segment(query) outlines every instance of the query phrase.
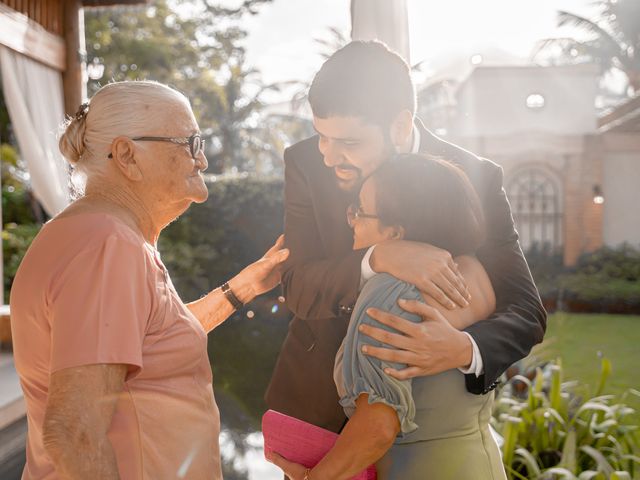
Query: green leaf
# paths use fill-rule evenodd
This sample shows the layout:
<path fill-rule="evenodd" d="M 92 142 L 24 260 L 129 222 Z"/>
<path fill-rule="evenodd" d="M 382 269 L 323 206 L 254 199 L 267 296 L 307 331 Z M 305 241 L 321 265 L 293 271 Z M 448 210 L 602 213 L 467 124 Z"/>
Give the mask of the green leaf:
<path fill-rule="evenodd" d="M 544 471 L 540 478 L 543 479 L 553 479 L 557 478 L 562 479 L 572 480 L 576 479 L 575 475 L 567 469 L 558 467 L 554 467 Z"/>
<path fill-rule="evenodd" d="M 610 475 L 614 470 L 603 454 L 596 449 L 590 446 L 585 445 L 580 447 L 580 450 L 589 456 L 597 463 L 598 471 L 602 472 L 607 475 Z"/>
<path fill-rule="evenodd" d="M 505 470 L 509 478 L 515 478 L 518 480 L 529 480 L 529 479 L 518 472 L 511 467 L 505 467 Z"/>
<path fill-rule="evenodd" d="M 528 389 L 530 390 L 532 385 L 530 380 L 526 377 L 518 374 L 513 376 L 510 381 L 512 383 L 516 383 L 514 382 L 520 381 L 526 384 Z"/>
<path fill-rule="evenodd" d="M 503 460 L 505 465 L 510 467 L 513 463 L 513 461 L 516 445 L 518 433 L 518 428 L 522 421 L 522 420 L 516 417 L 508 417 L 505 424 L 503 451 Z"/>
<path fill-rule="evenodd" d="M 561 426 L 566 427 L 567 423 L 565 420 L 558 411 L 552 408 L 548 408 L 547 411 L 548 412 L 550 416 L 552 416 L 554 420 L 558 422 Z"/>
<path fill-rule="evenodd" d="M 551 365 L 551 386 L 549 394 L 550 404 L 553 409 L 557 411 L 561 410 L 562 404 L 561 390 L 562 378 L 562 368 L 560 364 L 556 365 Z"/>
<path fill-rule="evenodd" d="M 588 401 L 581 406 L 577 411 L 574 418 L 580 417 L 583 413 L 588 412 L 603 412 L 607 416 L 613 416 L 613 410 L 608 406 L 598 402 Z"/>
<path fill-rule="evenodd" d="M 635 455 L 627 454 L 623 455 L 620 457 L 625 460 L 629 460 L 634 462 L 640 464 L 640 457 Z"/>
<path fill-rule="evenodd" d="M 519 405 L 518 401 L 512 398 L 504 397 L 500 397 L 496 402 L 496 406 L 512 406 Z"/>
<path fill-rule="evenodd" d="M 610 360 L 606 358 L 603 358 L 601 364 L 601 372 L 598 387 L 596 391 L 596 396 L 601 395 L 605 387 L 606 382 L 611 372 L 612 368 Z"/>
<path fill-rule="evenodd" d="M 638 426 L 620 423 L 621 418 L 634 412 L 624 403 L 617 403 L 615 395 L 580 396 L 581 392 L 574 390 L 571 382 L 562 382 L 561 369 L 550 367 L 551 375 L 541 377 L 541 369 L 537 371 L 526 398 L 520 399 L 507 389 L 502 391 L 503 401 L 498 403 L 494 415 L 502 429 L 510 438 L 503 446 L 506 470 L 511 478 L 521 479 L 522 475 L 512 469 L 519 465 L 521 470 L 527 469 L 527 477 L 540 480 L 544 479 L 571 478 L 606 480 L 614 472 L 626 472 L 634 479 L 634 470 L 640 462 L 636 454 L 638 450 L 634 433 Z M 551 408 L 551 397 L 562 400 L 561 411 Z M 610 368 L 605 361 L 600 375 L 607 378 Z M 559 456 L 554 457 L 553 452 L 559 452 Z M 504 414 L 506 408 L 510 413 Z"/>
<path fill-rule="evenodd" d="M 578 476 L 578 480 L 606 480 L 606 479 L 605 475 L 600 472 L 596 471 L 588 470 L 583 472 Z"/>
<path fill-rule="evenodd" d="M 568 431 L 563 448 L 561 460 L 558 466 L 565 468 L 574 474 L 575 474 L 577 469 L 576 442 L 576 433 L 574 428 L 570 428 Z"/>
<path fill-rule="evenodd" d="M 609 480 L 632 480 L 631 476 L 628 472 L 624 471 L 615 471 L 610 475 Z"/>
<path fill-rule="evenodd" d="M 515 451 L 515 458 L 519 461 L 526 466 L 529 478 L 535 478 L 540 475 L 541 471 L 537 461 L 533 455 L 529 451 L 524 448 L 517 448 Z"/>

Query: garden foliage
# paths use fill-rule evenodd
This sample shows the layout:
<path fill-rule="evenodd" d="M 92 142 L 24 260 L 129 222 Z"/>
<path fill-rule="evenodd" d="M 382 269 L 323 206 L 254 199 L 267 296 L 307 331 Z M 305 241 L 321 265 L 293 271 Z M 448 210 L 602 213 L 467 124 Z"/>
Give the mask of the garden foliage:
<path fill-rule="evenodd" d="M 550 310 L 558 309 L 576 312 L 590 312 L 640 314 L 640 250 L 626 243 L 616 248 L 604 247 L 592 253 L 583 254 L 574 267 L 563 267 L 561 257 L 547 256 L 536 251 L 528 252 L 527 257 L 535 280 L 546 307 Z"/>
<path fill-rule="evenodd" d="M 541 479 L 618 480 L 635 478 L 640 472 L 640 458 L 638 454 L 637 425 L 633 425 L 631 419 L 635 410 L 627 404 L 636 404 L 640 399 L 640 391 L 629 390 L 618 399 L 612 395 L 604 394 L 606 382 L 611 372 L 611 364 L 605 357 L 601 364 L 601 370 L 597 388 L 593 391 L 574 382 L 564 382 L 561 362 L 547 364 L 546 369 L 538 368 L 533 380 L 521 375 L 514 376 L 501 391 L 497 399 L 492 420 L 495 428 L 503 437 L 503 460 L 510 479 Z M 515 385 L 520 382 L 525 383 L 524 395 L 520 395 Z"/>
<path fill-rule="evenodd" d="M 185 302 L 195 300 L 239 272 L 246 265 L 261 257 L 283 231 L 283 182 L 281 178 L 261 178 L 249 175 L 225 177 L 208 183 L 209 197 L 205 203 L 191 206 L 189 210 L 161 234 L 159 246 L 163 260 L 179 293 Z M 232 427 L 242 431 L 258 430 L 260 417 L 266 408 L 263 398 L 278 352 L 286 334 L 289 316 L 286 307 L 277 298 L 282 294 L 279 287 L 268 294 L 258 298 L 217 328 L 209 338 L 209 351 L 214 373 L 216 389 L 233 399 L 243 412 L 234 412 L 235 417 L 228 416 L 222 421 L 236 423 Z M 253 318 L 246 316 L 251 310 Z"/>

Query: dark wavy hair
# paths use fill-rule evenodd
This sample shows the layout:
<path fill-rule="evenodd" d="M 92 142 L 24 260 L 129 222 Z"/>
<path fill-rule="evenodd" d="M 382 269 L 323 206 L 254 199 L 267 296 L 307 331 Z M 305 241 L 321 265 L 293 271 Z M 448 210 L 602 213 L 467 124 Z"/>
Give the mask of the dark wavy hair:
<path fill-rule="evenodd" d="M 405 109 L 414 114 L 416 109 L 415 91 L 410 74 L 410 67 L 399 55 L 388 48 L 383 42 L 375 41 L 353 41 L 337 51 L 324 63 L 314 78 L 310 88 L 308 98 L 314 117 L 327 118 L 333 116 L 354 116 L 387 129 L 398 114 Z"/>
<path fill-rule="evenodd" d="M 446 250 L 454 256 L 474 253 L 484 241 L 486 235 L 484 217 L 478 196 L 465 173 L 457 166 L 445 160 L 421 154 L 404 154 L 386 162 L 370 176 L 376 186 L 376 212 L 382 224 L 389 226 L 396 225 L 404 227 L 406 240 L 427 243 Z"/>

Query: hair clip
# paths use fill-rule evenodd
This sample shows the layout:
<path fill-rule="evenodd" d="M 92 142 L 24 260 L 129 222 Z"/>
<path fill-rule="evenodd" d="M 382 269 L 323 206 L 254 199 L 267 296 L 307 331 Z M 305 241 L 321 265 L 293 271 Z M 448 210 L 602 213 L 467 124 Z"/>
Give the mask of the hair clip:
<path fill-rule="evenodd" d="M 86 103 L 81 104 L 76 113 L 74 117 L 76 119 L 75 120 L 79 121 L 87 115 L 89 107 L 89 102 L 84 102 Z"/>

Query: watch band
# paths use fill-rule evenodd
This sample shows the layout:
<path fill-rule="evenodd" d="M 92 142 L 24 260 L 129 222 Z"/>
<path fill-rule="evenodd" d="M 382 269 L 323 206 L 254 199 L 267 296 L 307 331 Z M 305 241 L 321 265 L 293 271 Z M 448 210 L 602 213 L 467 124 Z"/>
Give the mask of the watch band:
<path fill-rule="evenodd" d="M 231 304 L 235 310 L 238 310 L 244 306 L 244 305 L 233 292 L 230 287 L 228 282 L 226 282 L 220 287 L 223 293 L 227 299 Z"/>

